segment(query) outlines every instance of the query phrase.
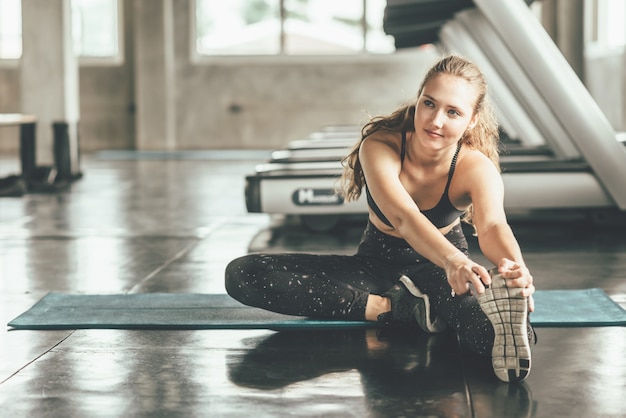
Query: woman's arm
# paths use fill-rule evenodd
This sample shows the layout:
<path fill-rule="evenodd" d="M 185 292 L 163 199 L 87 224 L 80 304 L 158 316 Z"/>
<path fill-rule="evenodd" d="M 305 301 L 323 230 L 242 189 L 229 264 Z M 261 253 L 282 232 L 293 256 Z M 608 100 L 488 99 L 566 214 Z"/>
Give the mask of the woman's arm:
<path fill-rule="evenodd" d="M 493 165 L 485 158 L 483 162 L 475 163 L 472 169 L 467 172 L 466 180 L 470 188 L 470 195 L 474 210 L 474 224 L 476 228 L 480 249 L 487 259 L 497 266 L 501 274 L 507 281 L 507 286 L 526 288 L 523 292 L 523 296 L 529 296 L 534 292 L 533 279 L 524 261 L 520 247 L 507 221 L 504 209 L 504 188 L 501 176 Z M 475 158 L 479 160 L 483 158 Z"/>
<path fill-rule="evenodd" d="M 483 283 L 489 284 L 491 280 L 487 271 L 484 267 L 471 261 L 443 236 L 441 232 L 421 213 L 415 202 L 403 186 L 399 178 L 401 166 L 398 141 L 394 141 L 390 134 L 380 134 L 370 136 L 362 143 L 359 156 L 364 172 L 369 190 L 377 204 L 399 234 L 410 244 L 413 249 L 447 272 L 454 264 L 455 282 L 451 281 L 451 285 L 458 294 L 468 292 L 470 282 L 480 294 L 484 291 Z"/>

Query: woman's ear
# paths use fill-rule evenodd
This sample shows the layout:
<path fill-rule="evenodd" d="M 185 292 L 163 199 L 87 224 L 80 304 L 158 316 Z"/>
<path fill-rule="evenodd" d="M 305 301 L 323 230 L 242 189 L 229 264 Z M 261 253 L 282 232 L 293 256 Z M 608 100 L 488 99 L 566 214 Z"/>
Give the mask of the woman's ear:
<path fill-rule="evenodd" d="M 467 128 L 467 130 L 471 130 L 472 129 L 476 126 L 478 122 L 480 117 L 480 113 L 478 112 L 476 112 L 472 117 L 469 124 Z"/>

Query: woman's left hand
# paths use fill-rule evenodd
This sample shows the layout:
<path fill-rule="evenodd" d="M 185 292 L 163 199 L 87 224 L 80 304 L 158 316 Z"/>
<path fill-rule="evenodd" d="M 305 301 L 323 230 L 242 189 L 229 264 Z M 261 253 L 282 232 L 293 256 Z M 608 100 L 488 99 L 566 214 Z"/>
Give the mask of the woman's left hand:
<path fill-rule="evenodd" d="M 503 258 L 498 265 L 498 271 L 506 281 L 508 287 L 513 287 L 522 288 L 522 296 L 528 297 L 529 307 L 530 312 L 534 311 L 534 301 L 532 296 L 535 292 L 535 288 L 533 284 L 533 278 L 528 269 L 524 264 L 521 264 L 506 258 Z"/>

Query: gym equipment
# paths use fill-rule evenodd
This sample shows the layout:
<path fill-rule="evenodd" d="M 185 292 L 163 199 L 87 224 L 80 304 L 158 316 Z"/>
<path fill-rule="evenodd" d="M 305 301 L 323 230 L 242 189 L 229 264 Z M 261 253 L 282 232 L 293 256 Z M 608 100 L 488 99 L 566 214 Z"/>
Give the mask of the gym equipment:
<path fill-rule="evenodd" d="M 506 190 L 505 210 L 519 212 L 547 209 L 579 209 L 593 214 L 616 210 L 621 213 L 626 210 L 626 188 L 622 187 L 626 174 L 626 154 L 624 134 L 615 132 L 607 119 L 527 5 L 531 2 L 518 0 L 475 0 L 473 5 L 468 1 L 399 0 L 387 2 L 384 29 L 396 37 L 397 47 L 417 46 L 434 41 L 441 51 L 459 53 L 471 59 L 481 67 L 490 82 L 491 96 L 506 139 L 501 157 L 502 175 Z M 347 204 L 334 192 L 342 170 L 341 160 L 360 138 L 360 127 L 349 126 L 326 127 L 306 138 L 291 141 L 285 149 L 273 151 L 270 161 L 255 167 L 255 173 L 246 177 L 246 202 L 248 211 L 300 216 L 305 224 L 314 228 L 323 216 L 328 217 L 325 228 L 344 215 L 368 213 L 365 198 Z M 436 40 L 428 35 L 436 25 Z"/>

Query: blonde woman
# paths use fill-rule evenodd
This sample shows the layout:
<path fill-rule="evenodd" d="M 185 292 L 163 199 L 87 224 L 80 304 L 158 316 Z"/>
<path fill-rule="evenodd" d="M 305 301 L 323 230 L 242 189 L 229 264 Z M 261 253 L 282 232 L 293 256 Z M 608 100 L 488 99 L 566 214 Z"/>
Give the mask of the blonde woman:
<path fill-rule="evenodd" d="M 380 325 L 411 324 L 433 334 L 449 329 L 457 333 L 460 342 L 471 351 L 491 358 L 495 374 L 503 381 L 520 381 L 527 377 L 531 364 L 530 350 L 536 339 L 527 315 L 533 309 L 533 278 L 525 264 L 519 245 L 507 221 L 503 205 L 504 190 L 499 168 L 497 123 L 488 102 L 486 81 L 478 67 L 462 57 L 451 55 L 441 59 L 427 73 L 415 99 L 388 115 L 373 118 L 362 128 L 362 138 L 345 159 L 341 193 L 349 201 L 366 192 L 369 209 L 369 220 L 355 255 L 279 254 L 250 254 L 232 261 L 226 269 L 226 290 L 234 298 L 245 304 L 285 314 L 332 319 L 377 321 Z M 483 255 L 496 267 L 489 271 L 468 257 L 467 243 L 460 220 L 473 224 Z"/>

